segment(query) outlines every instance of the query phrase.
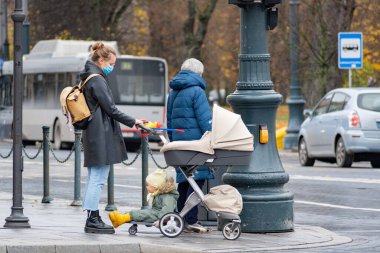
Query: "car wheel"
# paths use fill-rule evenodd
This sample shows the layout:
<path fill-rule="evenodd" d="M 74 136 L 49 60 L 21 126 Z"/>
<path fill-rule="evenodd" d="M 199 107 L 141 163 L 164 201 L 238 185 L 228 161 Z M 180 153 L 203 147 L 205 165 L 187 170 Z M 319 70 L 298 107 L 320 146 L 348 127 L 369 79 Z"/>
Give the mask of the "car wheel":
<path fill-rule="evenodd" d="M 380 160 L 372 160 L 371 163 L 372 168 L 380 168 Z"/>
<path fill-rule="evenodd" d="M 351 167 L 351 166 L 353 162 L 353 155 L 347 153 L 344 143 L 342 138 L 340 137 L 337 142 L 335 151 L 336 157 L 336 162 L 339 167 Z"/>
<path fill-rule="evenodd" d="M 305 138 L 301 138 L 300 142 L 299 143 L 298 153 L 299 155 L 299 161 L 302 166 L 313 166 L 315 162 L 315 159 L 309 157 L 305 140 L 303 139 Z"/>

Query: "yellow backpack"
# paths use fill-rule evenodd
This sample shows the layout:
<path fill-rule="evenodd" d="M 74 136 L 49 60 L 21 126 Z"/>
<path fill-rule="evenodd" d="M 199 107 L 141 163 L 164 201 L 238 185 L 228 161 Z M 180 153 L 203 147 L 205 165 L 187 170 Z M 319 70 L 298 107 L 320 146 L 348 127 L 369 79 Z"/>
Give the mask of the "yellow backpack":
<path fill-rule="evenodd" d="M 88 106 L 84 95 L 83 90 L 88 81 L 92 78 L 100 74 L 90 74 L 85 80 L 81 82 L 77 85 L 73 87 L 70 86 L 63 89 L 60 95 L 60 100 L 61 108 L 63 113 L 67 118 L 69 123 L 71 123 L 74 127 L 82 130 L 86 129 L 88 125 L 92 118 L 93 113 L 97 110 L 98 104 L 97 104 L 94 109 L 92 113 Z"/>

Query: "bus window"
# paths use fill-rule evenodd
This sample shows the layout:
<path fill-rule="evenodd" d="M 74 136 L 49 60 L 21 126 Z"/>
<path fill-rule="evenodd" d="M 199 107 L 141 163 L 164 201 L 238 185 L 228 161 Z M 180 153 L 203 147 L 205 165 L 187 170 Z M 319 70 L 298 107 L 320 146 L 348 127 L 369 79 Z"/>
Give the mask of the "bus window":
<path fill-rule="evenodd" d="M 56 92 L 57 98 L 55 104 L 55 105 L 58 109 L 60 107 L 59 96 L 62 90 L 69 85 L 67 82 L 66 78 L 67 74 L 65 73 L 58 73 L 57 75 L 57 79 Z"/>
<path fill-rule="evenodd" d="M 34 74 L 33 87 L 33 97 L 32 102 L 34 107 L 37 108 L 45 108 L 49 109 L 56 108 L 57 106 L 56 99 L 57 101 L 56 88 L 56 81 L 55 74 L 44 74 L 40 73 L 35 75 Z"/>
<path fill-rule="evenodd" d="M 45 89 L 43 81 L 43 74 L 36 74 L 35 76 L 34 74 L 33 87 L 33 98 L 32 102 L 34 107 L 41 108 L 43 108 L 43 104 L 42 104 L 46 96 L 45 93 L 46 90 Z"/>
<path fill-rule="evenodd" d="M 1 96 L 2 96 L 2 101 L 0 105 L 11 106 L 13 102 L 13 76 L 9 75 L 5 75 L 1 77 L 2 86 L 2 90 L 3 92 Z"/>
<path fill-rule="evenodd" d="M 162 103 L 162 102 L 164 99 L 164 91 L 162 86 L 156 84 L 163 83 L 165 83 L 165 79 L 164 76 L 145 76 L 144 79 L 143 83 L 144 85 L 144 89 L 147 91 L 149 91 L 148 96 L 149 94 L 149 102 L 152 103 Z"/>
<path fill-rule="evenodd" d="M 119 92 L 119 94 L 116 98 L 117 103 L 124 103 L 133 104 L 135 99 L 134 98 L 135 91 L 137 84 L 141 82 L 141 80 L 138 80 L 138 76 L 134 76 L 130 75 L 129 76 L 125 75 L 116 74 L 116 79 L 117 87 L 112 86 L 112 90 L 116 90 L 116 88 Z M 129 85 L 124 85 L 124 84 L 128 84 Z"/>
<path fill-rule="evenodd" d="M 165 66 L 163 62 L 156 60 L 134 59 L 118 59 L 113 73 L 109 77 L 109 81 L 116 104 L 129 105 L 165 105 L 165 97 L 166 75 Z"/>
<path fill-rule="evenodd" d="M 29 106 L 33 104 L 33 82 L 34 76 L 33 74 L 29 74 L 25 76 L 26 78 L 26 80 L 24 92 L 24 101 L 23 101 L 25 105 Z"/>

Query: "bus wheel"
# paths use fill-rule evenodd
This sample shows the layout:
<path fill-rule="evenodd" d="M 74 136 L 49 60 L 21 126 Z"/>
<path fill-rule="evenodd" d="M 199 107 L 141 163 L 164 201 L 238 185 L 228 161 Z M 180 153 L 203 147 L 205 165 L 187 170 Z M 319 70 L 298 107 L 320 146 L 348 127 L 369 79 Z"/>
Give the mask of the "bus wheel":
<path fill-rule="evenodd" d="M 59 149 L 60 149 L 62 144 L 61 135 L 61 129 L 60 125 L 58 121 L 56 121 L 54 125 L 53 139 L 54 145 L 53 144 L 54 149 L 58 150 Z"/>

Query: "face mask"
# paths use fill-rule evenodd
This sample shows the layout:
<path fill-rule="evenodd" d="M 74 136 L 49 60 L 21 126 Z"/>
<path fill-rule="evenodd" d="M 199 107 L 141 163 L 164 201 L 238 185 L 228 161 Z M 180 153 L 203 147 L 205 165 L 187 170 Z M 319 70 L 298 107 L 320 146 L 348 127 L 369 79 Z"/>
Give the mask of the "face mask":
<path fill-rule="evenodd" d="M 105 68 L 102 68 L 103 73 L 107 76 L 109 74 L 112 72 L 114 67 L 112 65 L 108 64 L 109 65 Z"/>

